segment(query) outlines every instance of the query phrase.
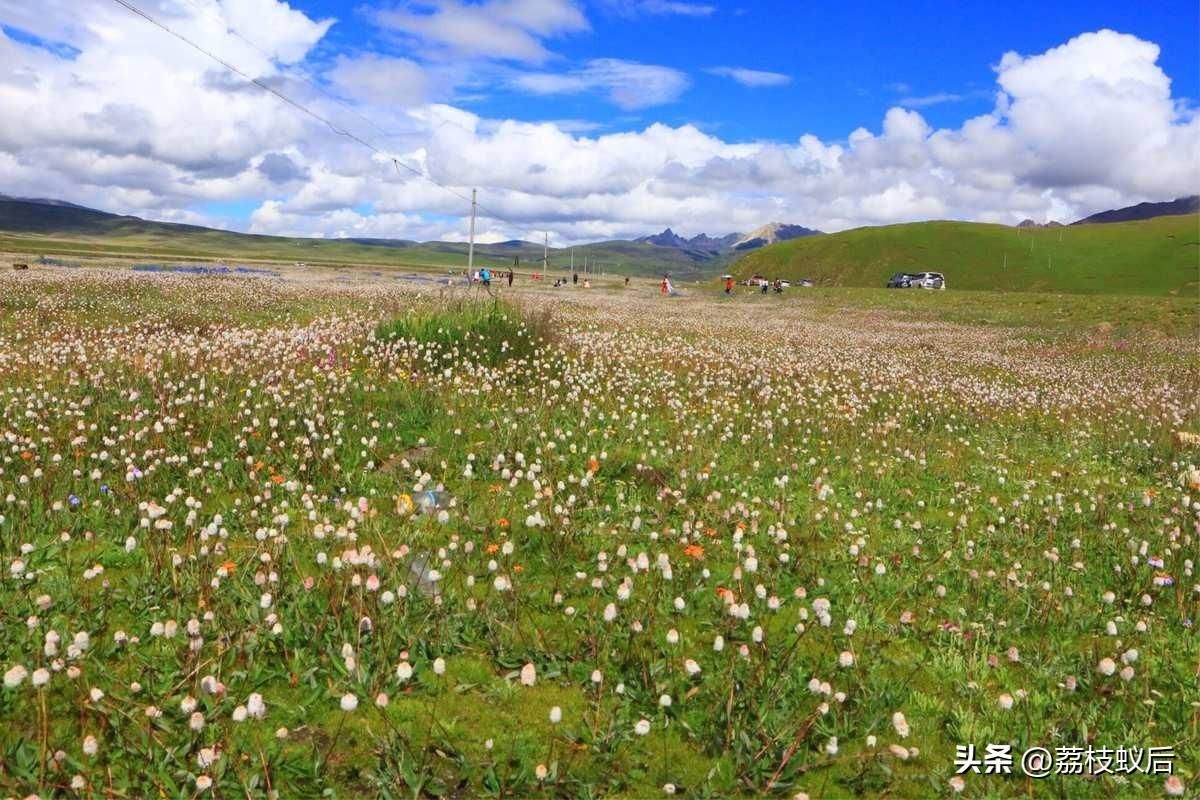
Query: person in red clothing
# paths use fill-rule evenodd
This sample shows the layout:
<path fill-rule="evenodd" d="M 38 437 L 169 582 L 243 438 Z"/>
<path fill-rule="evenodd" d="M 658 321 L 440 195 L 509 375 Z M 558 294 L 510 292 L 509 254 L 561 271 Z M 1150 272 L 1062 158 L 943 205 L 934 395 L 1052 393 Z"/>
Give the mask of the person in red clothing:
<path fill-rule="evenodd" d="M 732 276 L 728 275 L 725 278 L 725 292 L 727 295 L 731 295 L 733 288 L 734 284 L 734 280 Z"/>

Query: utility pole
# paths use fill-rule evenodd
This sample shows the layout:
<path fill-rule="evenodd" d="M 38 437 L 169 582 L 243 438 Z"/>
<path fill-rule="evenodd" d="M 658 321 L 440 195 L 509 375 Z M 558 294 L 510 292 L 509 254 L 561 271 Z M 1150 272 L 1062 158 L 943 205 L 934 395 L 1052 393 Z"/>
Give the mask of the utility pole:
<path fill-rule="evenodd" d="M 573 247 L 570 252 L 570 270 L 573 274 L 574 270 L 574 258 Z"/>
<path fill-rule="evenodd" d="M 473 258 L 474 244 L 477 190 L 472 188 L 471 213 L 469 231 L 468 266 L 468 271 L 469 275 L 473 273 Z"/>
<path fill-rule="evenodd" d="M 548 231 L 544 235 L 544 245 L 543 268 L 543 273 L 548 273 Z"/>

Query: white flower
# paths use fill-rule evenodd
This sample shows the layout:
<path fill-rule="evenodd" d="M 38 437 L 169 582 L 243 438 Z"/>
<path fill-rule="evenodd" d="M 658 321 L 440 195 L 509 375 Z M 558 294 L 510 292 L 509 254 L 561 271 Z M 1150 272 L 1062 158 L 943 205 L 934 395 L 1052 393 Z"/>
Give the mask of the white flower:
<path fill-rule="evenodd" d="M 520 672 L 520 682 L 522 685 L 531 687 L 535 685 L 536 681 L 536 668 L 532 663 L 528 663 L 523 666 Z"/>
<path fill-rule="evenodd" d="M 892 724 L 897 734 L 902 738 L 907 738 L 910 734 L 910 728 L 905 716 L 902 712 L 896 711 L 892 717 Z"/>
<path fill-rule="evenodd" d="M 396 668 L 396 677 L 402 682 L 406 682 L 413 676 L 413 669 L 410 663 L 406 661 L 401 661 Z"/>
<path fill-rule="evenodd" d="M 28 675 L 27 669 L 21 665 L 15 665 L 5 672 L 3 680 L 4 684 L 7 688 L 14 688 L 21 684 Z"/>
<path fill-rule="evenodd" d="M 358 705 L 358 699 L 353 693 L 345 693 L 340 700 L 340 706 L 343 711 L 350 712 L 355 710 Z"/>
<path fill-rule="evenodd" d="M 438 675 L 443 675 L 446 670 L 446 663 L 444 659 L 438 656 L 433 663 L 433 672 Z"/>
<path fill-rule="evenodd" d="M 1112 676 L 1116 670 L 1116 662 L 1111 658 L 1105 657 L 1100 660 L 1097 668 L 1100 673 L 1106 676 Z"/>
<path fill-rule="evenodd" d="M 562 718 L 562 709 L 558 706 L 553 706 L 549 712 L 549 719 L 551 723 L 558 724 Z"/>
<path fill-rule="evenodd" d="M 1004 693 L 999 696 L 997 703 L 999 708 L 1006 711 L 1011 709 L 1015 703 L 1013 696 L 1007 693 Z"/>
<path fill-rule="evenodd" d="M 824 748 L 827 753 L 832 756 L 838 754 L 838 741 L 837 737 L 831 737 Z"/>
<path fill-rule="evenodd" d="M 648 734 L 651 728 L 651 723 L 646 719 L 644 718 L 635 723 L 634 730 L 637 735 L 642 736 Z"/>
<path fill-rule="evenodd" d="M 257 693 L 252 693 L 248 698 L 246 706 L 247 713 L 252 717 L 256 719 L 261 719 L 265 717 L 267 710 L 261 694 Z"/>
<path fill-rule="evenodd" d="M 31 680 L 31 684 L 35 687 L 41 687 L 47 684 L 50 679 L 50 671 L 44 668 L 38 668 L 32 673 Z"/>
<path fill-rule="evenodd" d="M 694 660 L 689 658 L 685 662 L 685 668 L 689 675 L 693 676 L 701 672 L 701 666 Z"/>
<path fill-rule="evenodd" d="M 97 739 L 92 735 L 87 735 L 83 741 L 82 746 L 82 750 L 85 755 L 92 756 L 96 755 L 99 749 Z"/>
<path fill-rule="evenodd" d="M 843 651 L 839 654 L 838 661 L 839 665 L 843 668 L 850 668 L 854 663 L 854 655 L 849 651 Z"/>

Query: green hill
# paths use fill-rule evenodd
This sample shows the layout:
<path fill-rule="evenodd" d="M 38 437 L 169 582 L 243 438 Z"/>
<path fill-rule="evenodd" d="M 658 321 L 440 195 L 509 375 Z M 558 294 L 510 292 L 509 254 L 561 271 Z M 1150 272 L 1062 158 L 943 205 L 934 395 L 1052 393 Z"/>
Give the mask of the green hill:
<path fill-rule="evenodd" d="M 131 216 L 122 216 L 57 201 L 15 199 L 0 195 L 0 251 L 25 254 L 64 256 L 106 256 L 137 259 L 220 259 L 431 268 L 459 268 L 467 266 L 467 244 L 457 242 L 420 242 L 398 239 L 328 239 L 272 236 L 240 233 L 190 225 L 151 221 Z M 575 265 L 582 271 L 584 257 L 606 272 L 635 275 L 658 275 L 666 271 L 687 278 L 707 277 L 724 266 L 725 261 L 691 252 L 641 242 L 615 241 L 590 244 L 575 248 Z M 516 241 L 475 245 L 476 264 L 506 269 L 519 256 L 523 270 L 539 269 L 544 252 L 541 244 Z M 550 269 L 566 272 L 571 259 L 566 249 L 550 249 Z"/>
<path fill-rule="evenodd" d="M 1074 293 L 1175 294 L 1200 291 L 1200 215 L 1192 214 L 1112 224 L 1020 229 L 996 224 L 938 221 L 854 229 L 835 234 L 784 241 L 751 253 L 737 261 L 732 271 L 740 279 L 756 274 L 787 279 L 812 278 L 820 285 L 883 287 L 893 272 L 937 271 L 945 274 L 949 289 L 1044 291 Z"/>

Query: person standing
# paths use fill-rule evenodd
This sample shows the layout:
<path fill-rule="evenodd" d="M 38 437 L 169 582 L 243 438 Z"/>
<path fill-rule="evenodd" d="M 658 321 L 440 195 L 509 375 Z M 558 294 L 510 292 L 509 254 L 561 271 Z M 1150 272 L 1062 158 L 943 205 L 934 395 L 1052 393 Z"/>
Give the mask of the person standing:
<path fill-rule="evenodd" d="M 480 278 L 485 289 L 486 288 L 490 288 L 491 277 L 492 277 L 490 269 L 485 267 L 481 270 L 480 274 Z"/>
<path fill-rule="evenodd" d="M 733 289 L 734 281 L 732 276 L 726 276 L 725 281 L 725 295 L 731 295 Z"/>
<path fill-rule="evenodd" d="M 577 272 L 573 274 L 573 278 L 572 280 L 573 284 L 577 285 L 578 284 L 579 276 Z"/>
<path fill-rule="evenodd" d="M 511 288 L 513 284 L 514 276 L 514 271 L 510 269 L 507 274 L 507 282 L 509 287 Z"/>
<path fill-rule="evenodd" d="M 629 276 L 624 277 L 624 286 L 627 287 L 629 286 L 630 280 Z"/>

